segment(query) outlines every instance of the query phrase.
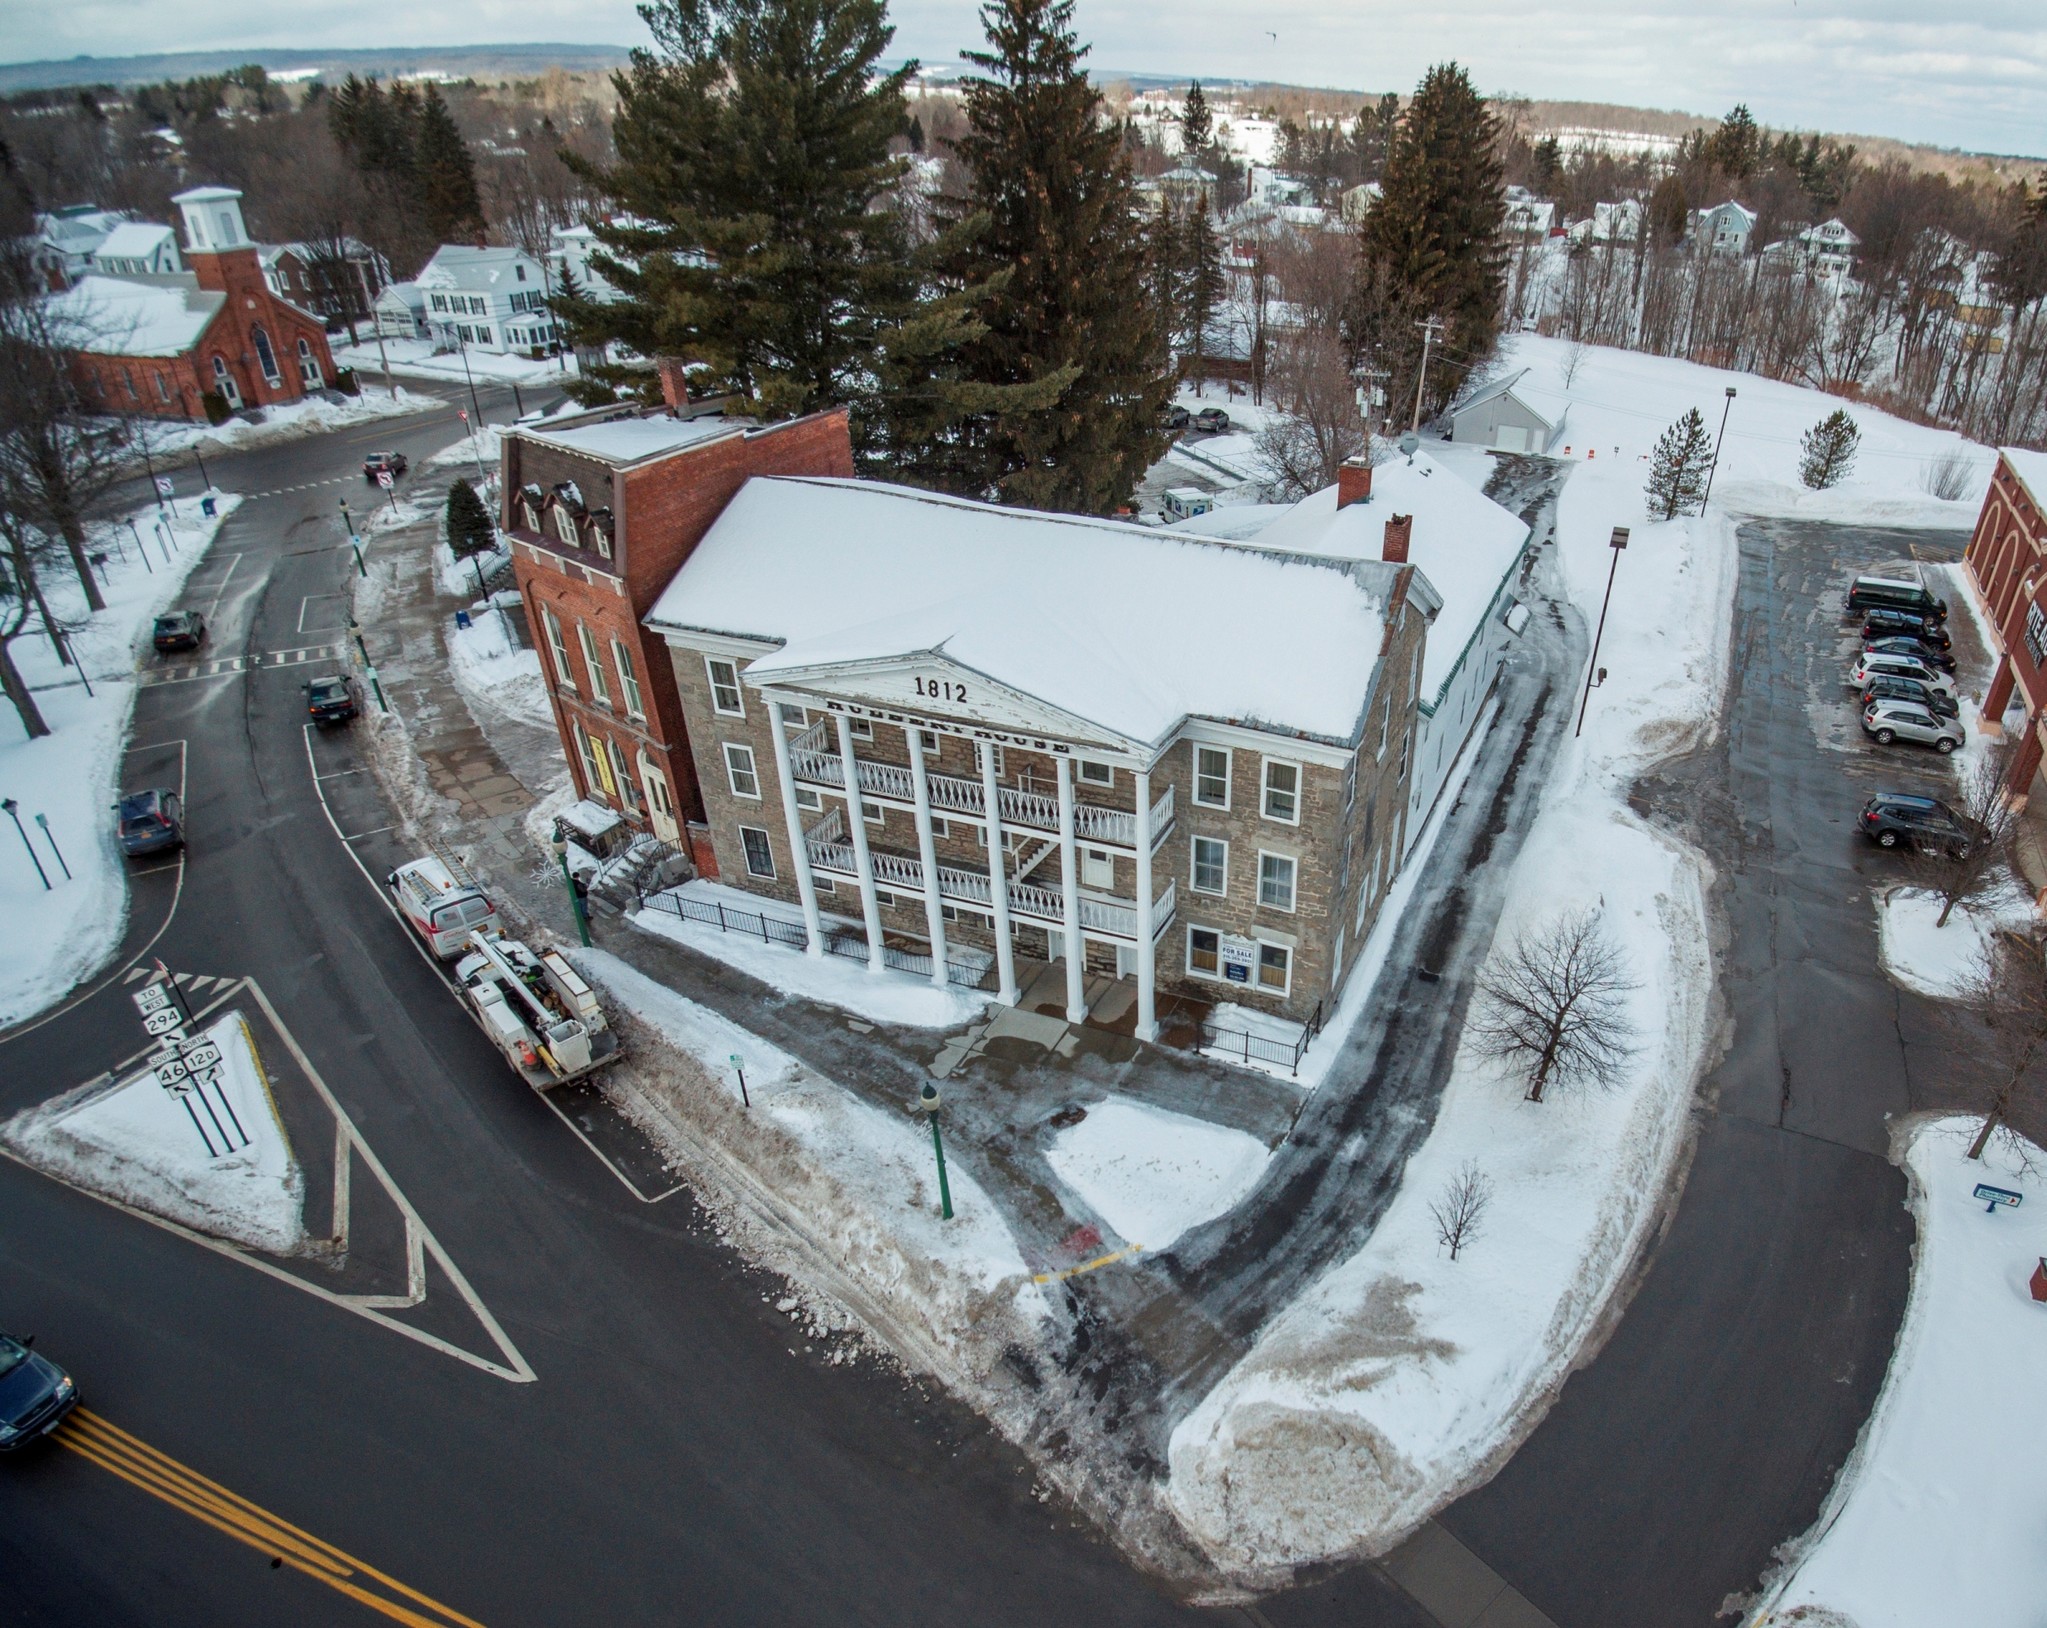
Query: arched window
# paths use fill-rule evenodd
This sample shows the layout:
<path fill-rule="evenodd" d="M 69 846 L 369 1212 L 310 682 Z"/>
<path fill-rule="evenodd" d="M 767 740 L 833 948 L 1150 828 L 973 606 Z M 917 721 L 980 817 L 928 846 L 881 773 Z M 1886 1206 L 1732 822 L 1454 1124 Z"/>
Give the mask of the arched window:
<path fill-rule="evenodd" d="M 222 356 L 215 354 L 211 360 L 216 390 L 230 408 L 239 409 L 241 400 L 237 383 Z"/>
<path fill-rule="evenodd" d="M 582 546 L 575 517 L 565 505 L 557 505 L 553 512 L 556 531 L 561 541 L 568 546 L 575 547 Z"/>
<path fill-rule="evenodd" d="M 324 383 L 324 377 L 318 361 L 307 338 L 302 336 L 297 339 L 298 364 L 303 384 L 309 389 L 320 389 Z"/>
<path fill-rule="evenodd" d="M 251 332 L 258 359 L 264 378 L 272 385 L 281 384 L 282 378 L 274 350 L 266 331 L 260 326 L 253 326 Z"/>

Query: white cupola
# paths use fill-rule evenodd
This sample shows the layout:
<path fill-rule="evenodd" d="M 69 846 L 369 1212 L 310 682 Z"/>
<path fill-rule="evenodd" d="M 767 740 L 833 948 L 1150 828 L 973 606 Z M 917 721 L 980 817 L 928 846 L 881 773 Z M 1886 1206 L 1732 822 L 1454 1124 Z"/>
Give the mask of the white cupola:
<path fill-rule="evenodd" d="M 253 247 L 244 226 L 240 201 L 243 195 L 239 189 L 205 185 L 174 195 L 172 200 L 182 211 L 186 253 L 207 253 Z"/>

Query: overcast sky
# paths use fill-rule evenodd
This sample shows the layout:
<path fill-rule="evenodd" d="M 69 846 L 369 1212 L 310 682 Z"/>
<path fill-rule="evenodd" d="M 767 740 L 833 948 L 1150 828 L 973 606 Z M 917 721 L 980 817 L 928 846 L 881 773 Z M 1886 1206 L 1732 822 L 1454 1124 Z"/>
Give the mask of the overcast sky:
<path fill-rule="evenodd" d="M 1717 113 L 1741 99 L 1767 124 L 1876 134 L 2003 153 L 2047 154 L 2047 0 L 1968 0 L 1960 7 L 1903 0 L 1399 0 L 1080 0 L 1076 22 L 1098 68 L 1275 80 L 1356 89 L 1409 89 L 1428 64 L 1451 57 L 1468 65 L 1481 89 Z M 417 8 L 370 0 L 101 0 L 0 0 L 0 36 L 11 59 L 264 46 L 436 45 L 548 40 L 635 44 L 646 37 L 630 0 L 452 0 Z M 966 0 L 895 0 L 898 47 L 931 63 L 949 62 L 978 36 L 976 6 Z"/>

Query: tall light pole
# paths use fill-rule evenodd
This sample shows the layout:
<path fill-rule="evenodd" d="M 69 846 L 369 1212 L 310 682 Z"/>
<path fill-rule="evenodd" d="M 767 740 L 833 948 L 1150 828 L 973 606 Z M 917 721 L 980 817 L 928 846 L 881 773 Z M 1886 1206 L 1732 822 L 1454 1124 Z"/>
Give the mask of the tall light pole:
<path fill-rule="evenodd" d="M 1620 552 L 1626 549 L 1629 537 L 1629 527 L 1615 527 L 1609 541 L 1612 554 L 1609 576 L 1588 668 L 1586 684 L 1579 717 L 1574 733 L 1574 738 L 1581 734 L 1589 699 L 1589 693 L 1598 670 L 1596 665 Z"/>
<path fill-rule="evenodd" d="M 367 574 L 353 517 L 344 498 L 339 500 L 339 505 L 349 537 L 359 575 L 365 578 Z"/>
<path fill-rule="evenodd" d="M 928 1081 L 922 1086 L 916 1109 L 929 1117 L 936 1160 L 941 1202 L 941 1218 L 951 1220 L 954 1214 L 951 1202 L 943 1152 L 939 1121 L 941 1101 L 937 1088 Z"/>
<path fill-rule="evenodd" d="M 1728 386 L 1725 390 L 1725 400 L 1723 408 L 1723 419 L 1716 442 L 1714 458 L 1709 468 L 1708 480 L 1701 502 L 1701 515 L 1709 502 L 1714 477 L 1717 473 L 1717 466 L 1720 458 L 1732 403 L 1737 393 L 1735 386 Z"/>

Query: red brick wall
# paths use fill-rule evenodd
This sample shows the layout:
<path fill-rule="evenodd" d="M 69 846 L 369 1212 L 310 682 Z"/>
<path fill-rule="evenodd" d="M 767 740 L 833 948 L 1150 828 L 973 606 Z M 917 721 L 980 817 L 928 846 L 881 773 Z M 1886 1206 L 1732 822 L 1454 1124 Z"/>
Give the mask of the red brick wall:
<path fill-rule="evenodd" d="M 162 418 L 201 419 L 204 415 L 196 359 L 191 353 L 170 357 L 123 357 L 80 352 L 72 357 L 72 375 L 85 402 L 110 412 Z"/>
<path fill-rule="evenodd" d="M 2047 706 L 2047 673 L 2033 663 L 2023 637 L 2029 604 L 2047 604 L 2047 570 L 2042 570 L 2042 557 L 2047 554 L 2047 523 L 2006 461 L 2000 458 L 1965 557 L 2013 670 L 2034 712 Z M 2034 592 L 2029 598 L 2024 591 L 2026 577 L 2034 577 Z"/>

